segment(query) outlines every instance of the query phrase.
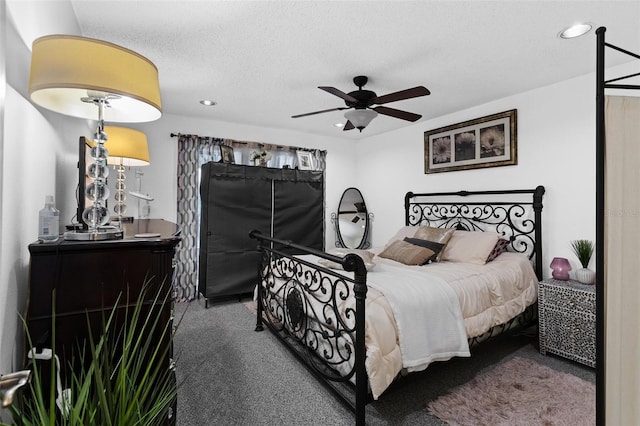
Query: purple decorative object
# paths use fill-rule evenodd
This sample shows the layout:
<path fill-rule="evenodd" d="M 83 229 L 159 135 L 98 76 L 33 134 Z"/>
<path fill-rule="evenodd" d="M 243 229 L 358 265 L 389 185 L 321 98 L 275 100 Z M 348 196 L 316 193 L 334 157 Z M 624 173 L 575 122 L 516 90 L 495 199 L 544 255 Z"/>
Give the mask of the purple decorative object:
<path fill-rule="evenodd" d="M 569 271 L 571 271 L 571 267 L 569 262 L 566 258 L 554 257 L 550 265 L 551 269 L 553 270 L 552 275 L 554 279 L 561 280 L 569 280 Z"/>

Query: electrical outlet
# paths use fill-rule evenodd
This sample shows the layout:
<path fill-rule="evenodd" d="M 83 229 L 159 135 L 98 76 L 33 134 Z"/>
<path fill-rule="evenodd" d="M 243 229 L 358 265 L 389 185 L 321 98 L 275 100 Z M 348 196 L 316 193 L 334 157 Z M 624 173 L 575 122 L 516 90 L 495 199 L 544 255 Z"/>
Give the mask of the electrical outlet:
<path fill-rule="evenodd" d="M 41 352 L 37 352 L 35 348 L 32 348 L 30 352 L 29 350 L 28 356 L 29 358 L 34 359 L 47 360 L 51 360 L 53 356 L 53 353 L 51 349 L 47 348 L 43 348 Z"/>

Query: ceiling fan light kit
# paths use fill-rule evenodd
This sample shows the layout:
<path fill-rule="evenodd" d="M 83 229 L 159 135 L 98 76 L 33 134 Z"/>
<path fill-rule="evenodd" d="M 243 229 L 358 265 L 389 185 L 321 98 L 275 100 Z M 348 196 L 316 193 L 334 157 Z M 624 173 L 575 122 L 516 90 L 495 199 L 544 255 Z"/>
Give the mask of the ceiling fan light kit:
<path fill-rule="evenodd" d="M 348 121 L 352 123 L 353 127 L 357 128 L 361 132 L 378 114 L 375 110 L 360 109 L 356 109 L 345 112 L 344 116 Z"/>
<path fill-rule="evenodd" d="M 349 93 L 345 93 L 336 88 L 327 86 L 319 86 L 318 88 L 339 97 L 344 100 L 346 107 L 339 107 L 302 114 L 292 116 L 292 118 L 298 118 L 332 111 L 345 110 L 349 110 L 344 115 L 348 121 L 343 128 L 343 132 L 356 128 L 361 132 L 378 114 L 381 114 L 400 119 L 413 122 L 419 120 L 422 116 L 418 114 L 382 106 L 373 106 L 417 97 L 429 95 L 430 91 L 423 86 L 419 86 L 381 96 L 377 96 L 375 92 L 362 89 L 369 79 L 365 76 L 356 76 L 353 80 L 354 84 L 360 89 Z"/>

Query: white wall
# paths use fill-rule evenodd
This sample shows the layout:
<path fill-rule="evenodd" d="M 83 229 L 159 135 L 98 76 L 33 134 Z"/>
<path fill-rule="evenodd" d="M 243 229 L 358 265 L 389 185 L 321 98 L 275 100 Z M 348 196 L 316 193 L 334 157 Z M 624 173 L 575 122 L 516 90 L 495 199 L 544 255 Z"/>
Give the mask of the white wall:
<path fill-rule="evenodd" d="M 2 1 L 0 5 L 6 13 L 1 26 L 6 50 L 3 55 L 6 61 L 6 85 L 2 82 L 6 95 L 3 113 L 4 124 L 0 162 L 1 203 L 0 210 L 0 311 L 0 375 L 22 368 L 21 358 L 22 328 L 19 316 L 24 313 L 27 295 L 29 253 L 26 247 L 37 239 L 38 210 L 43 207 L 45 195 L 54 195 L 63 216 L 71 212 L 75 202 L 73 188 L 77 179 L 76 168 L 77 156 L 74 142 L 85 123 L 52 113 L 38 111 L 26 98 L 30 59 L 30 50 L 22 34 L 18 32 L 13 10 Z M 56 23 L 56 14 L 42 4 L 39 14 Z M 0 412 L 0 419 L 6 413 Z"/>
<path fill-rule="evenodd" d="M 4 2 L 0 2 L 0 165 L 3 165 L 4 151 L 4 129 L 6 98 L 7 87 L 6 80 L 6 38 L 7 30 L 6 8 Z M 1 349 L 6 345 L 1 343 L 6 341 L 8 346 L 12 346 L 12 344 L 8 344 L 13 335 L 3 340 L 6 322 L 3 316 L 0 316 L 0 374 L 11 371 L 10 369 L 11 349 Z M 5 312 L 7 308 L 6 304 L 9 299 L 7 295 L 9 290 L 4 283 L 2 271 L 5 269 L 2 264 L 4 258 L 3 253 L 4 245 L 0 240 L 0 312 Z M 2 207 L 3 194 L 2 187 L 5 180 L 2 171 L 3 167 L 0 171 L 0 231 L 2 231 L 3 221 Z M 2 412 L 0 412 L 0 421 L 3 420 Z M 8 322 L 7 327 L 12 325 Z M 11 342 L 16 341 L 13 338 Z M 11 299 L 15 300 L 15 296 Z"/>
<path fill-rule="evenodd" d="M 358 142 L 358 186 L 362 191 L 369 209 L 375 214 L 374 229 L 374 245 L 383 245 L 404 223 L 403 195 L 408 191 L 417 192 L 534 188 L 538 185 L 545 185 L 546 191 L 543 201 L 543 265 L 548 265 L 555 255 L 569 258 L 574 270 L 580 266 L 570 248 L 570 241 L 574 239 L 595 239 L 595 77 L 591 75 L 574 79 L 493 102 L 470 109 L 409 126 L 394 132 L 372 137 Z M 424 174 L 424 132 L 440 127 L 504 111 L 517 108 L 517 165 L 431 174 Z M 543 267 L 543 271 L 547 276 L 551 270 Z"/>

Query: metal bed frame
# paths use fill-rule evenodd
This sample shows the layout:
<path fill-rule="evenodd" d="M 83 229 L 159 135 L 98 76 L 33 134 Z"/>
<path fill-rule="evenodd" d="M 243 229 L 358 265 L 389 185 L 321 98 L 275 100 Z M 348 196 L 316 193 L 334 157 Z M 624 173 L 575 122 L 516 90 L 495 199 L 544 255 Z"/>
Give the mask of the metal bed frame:
<path fill-rule="evenodd" d="M 606 145 L 605 126 L 605 89 L 640 90 L 640 85 L 624 84 L 618 82 L 640 75 L 640 73 L 634 73 L 607 80 L 605 74 L 607 48 L 640 60 L 640 55 L 621 48 L 605 41 L 606 27 L 599 27 L 596 31 L 597 42 L 596 47 L 596 180 L 596 284 L 596 425 L 605 425 L 605 409 L 606 405 L 605 390 L 606 386 L 605 367 L 605 296 L 604 255 L 605 233 L 605 149 Z"/>
<path fill-rule="evenodd" d="M 352 254 L 340 257 L 267 236 L 254 230 L 249 235 L 258 241 L 258 248 L 262 253 L 262 260 L 258 271 L 256 331 L 262 331 L 264 324 L 281 340 L 304 365 L 344 403 L 354 411 L 357 425 L 365 425 L 365 406 L 371 401 L 365 364 L 365 302 L 367 291 L 365 264 L 359 256 Z M 417 194 L 410 192 L 405 195 L 405 224 L 496 232 L 511 241 L 509 250 L 527 255 L 533 263 L 538 279 L 542 279 L 542 200 L 545 190 L 542 185 L 534 189 L 493 191 L 466 191 Z M 533 304 L 524 312 L 507 323 L 495 327 L 482 335 L 468 340 L 471 347 L 500 334 L 532 324 L 537 318 L 537 305 Z M 353 278 L 298 257 L 302 254 L 310 254 L 340 264 L 345 271 L 353 272 Z M 348 300 L 355 300 L 352 305 L 342 306 Z"/>

